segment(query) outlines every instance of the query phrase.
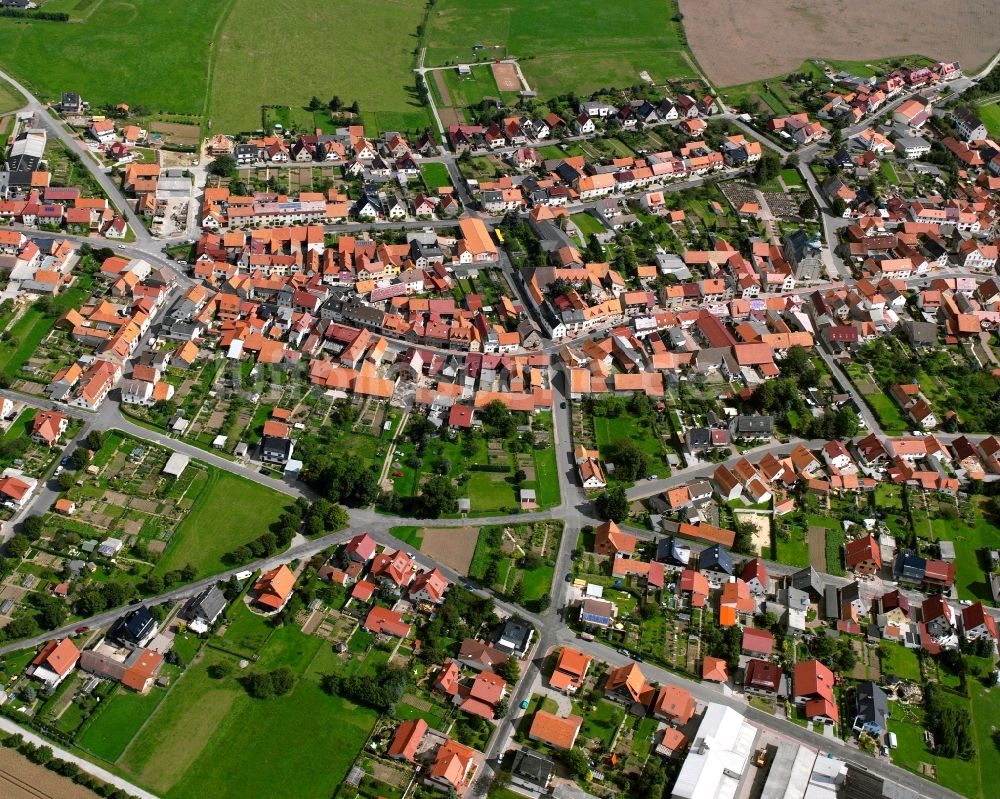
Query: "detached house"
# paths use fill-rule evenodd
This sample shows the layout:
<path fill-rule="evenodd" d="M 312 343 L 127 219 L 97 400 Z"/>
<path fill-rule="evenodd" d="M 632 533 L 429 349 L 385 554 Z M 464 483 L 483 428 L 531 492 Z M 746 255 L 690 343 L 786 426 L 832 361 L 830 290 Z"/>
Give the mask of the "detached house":
<path fill-rule="evenodd" d="M 848 570 L 854 573 L 857 578 L 870 579 L 876 576 L 882 565 L 880 548 L 877 540 L 872 534 L 864 537 L 847 542 L 845 546 L 845 565 Z"/>

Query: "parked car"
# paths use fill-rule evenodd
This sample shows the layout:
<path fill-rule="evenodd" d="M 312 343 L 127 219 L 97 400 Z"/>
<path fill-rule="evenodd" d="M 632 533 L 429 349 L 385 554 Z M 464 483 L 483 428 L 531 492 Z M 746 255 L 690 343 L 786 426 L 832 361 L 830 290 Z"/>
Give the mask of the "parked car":
<path fill-rule="evenodd" d="M 525 698 L 520 704 L 520 706 L 522 710 L 526 710 L 528 708 L 529 704 L 529 700 Z"/>

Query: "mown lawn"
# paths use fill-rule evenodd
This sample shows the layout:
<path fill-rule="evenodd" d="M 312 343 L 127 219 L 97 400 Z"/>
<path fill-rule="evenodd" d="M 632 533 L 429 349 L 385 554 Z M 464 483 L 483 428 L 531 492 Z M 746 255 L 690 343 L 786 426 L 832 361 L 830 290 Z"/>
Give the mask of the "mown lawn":
<path fill-rule="evenodd" d="M 919 661 L 915 652 L 901 645 L 890 643 L 886 643 L 885 648 L 887 656 L 881 659 L 881 670 L 883 674 L 891 674 L 901 678 L 913 681 L 918 683 L 922 680 Z"/>
<path fill-rule="evenodd" d="M 983 566 L 985 559 L 984 550 L 1000 547 L 1000 530 L 984 518 L 982 511 L 977 508 L 975 524 L 971 527 L 961 519 L 949 520 L 941 518 L 931 520 L 931 527 L 936 540 L 952 540 L 955 544 L 956 588 L 960 599 L 982 600 L 990 605 L 992 597 Z"/>
<path fill-rule="evenodd" d="M 144 695 L 119 686 L 116 694 L 105 702 L 96 717 L 89 724 L 80 737 L 78 743 L 82 748 L 103 759 L 113 763 L 118 759 L 140 728 L 164 699 L 167 693 L 167 689 L 154 687 Z"/>
<path fill-rule="evenodd" d="M 636 418 L 626 413 L 616 417 L 594 417 L 594 431 L 598 448 L 602 450 L 610 444 L 622 439 L 629 439 L 648 455 L 650 472 L 663 478 L 671 472 L 659 440 L 652 430 L 641 426 Z"/>
<path fill-rule="evenodd" d="M 421 176 L 426 187 L 429 192 L 435 192 L 440 188 L 450 186 L 451 182 L 446 166 L 441 163 L 434 162 L 421 165 Z"/>
<path fill-rule="evenodd" d="M 995 138 L 1000 138 L 1000 103 L 995 102 L 980 107 L 976 109 L 991 135 Z"/>
<path fill-rule="evenodd" d="M 606 231 L 603 226 L 593 215 L 584 212 L 571 215 L 572 222 L 578 227 L 585 240 L 589 240 L 591 235 L 598 234 Z"/>
<path fill-rule="evenodd" d="M 672 19 L 679 13 L 675 1 L 638 0 L 630 4 L 626 15 L 618 5 L 589 0 L 566 3 L 555 0 L 515 0 L 502 4 L 484 4 L 479 0 L 441 0 L 432 7 L 427 26 L 427 65 L 473 61 L 479 51 L 484 59 L 517 55 L 530 85 L 546 96 L 568 92 L 587 93 L 603 87 L 633 85 L 644 69 L 658 82 L 671 77 L 693 76 L 693 71 L 683 55 L 687 50 L 679 23 Z M 483 50 L 473 51 L 473 45 L 483 45 Z"/>
<path fill-rule="evenodd" d="M 290 500 L 278 492 L 242 477 L 209 467 L 202 467 L 207 469 L 207 478 L 194 500 L 193 506 L 176 531 L 156 568 L 158 574 L 192 563 L 203 576 L 223 571 L 225 567 L 222 558 L 224 554 L 254 539 L 268 530 L 269 526 L 276 521 Z M 193 464 L 187 468 L 197 468 Z"/>

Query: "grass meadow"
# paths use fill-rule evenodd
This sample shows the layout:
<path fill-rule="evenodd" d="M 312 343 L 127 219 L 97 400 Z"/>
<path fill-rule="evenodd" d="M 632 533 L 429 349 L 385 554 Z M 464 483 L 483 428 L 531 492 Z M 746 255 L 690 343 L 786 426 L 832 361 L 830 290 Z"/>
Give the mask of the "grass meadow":
<path fill-rule="evenodd" d="M 104 0 L 81 22 L 68 24 L 0 18 L 0 59 L 41 99 L 56 100 L 63 91 L 76 90 L 95 107 L 105 103 L 125 102 L 158 110 L 189 114 L 203 114 L 205 103 L 205 86 L 214 27 L 232 0 L 161 3 L 150 0 Z"/>
<path fill-rule="evenodd" d="M 185 517 L 157 565 L 156 571 L 161 574 L 191 562 L 202 576 L 223 571 L 225 567 L 221 557 L 236 547 L 247 543 L 268 530 L 270 524 L 276 521 L 289 500 L 274 490 L 233 474 L 209 468 L 205 476 L 197 476 L 194 485 L 200 487 L 190 511 Z"/>
<path fill-rule="evenodd" d="M 249 788 L 270 795 L 286 795 L 290 785 L 301 799 L 327 799 L 343 780 L 374 725 L 377 713 L 321 691 L 319 680 L 339 663 L 329 644 L 319 638 L 303 635 L 296 625 L 283 625 L 259 640 L 259 659 L 251 668 L 266 670 L 288 665 L 297 679 L 290 694 L 261 701 L 248 696 L 236 680 L 239 670 L 236 657 L 208 646 L 199 660 L 187 669 L 116 763 L 121 771 L 166 799 L 198 799 L 207 796 L 223 799 L 243 797 Z M 228 660 L 235 668 L 232 676 L 214 680 L 207 671 L 213 663 Z M 225 645 L 245 645 L 245 625 L 233 624 L 225 635 Z M 238 622 L 249 612 L 238 606 L 230 610 Z"/>
<path fill-rule="evenodd" d="M 475 61 L 473 46 L 483 44 L 482 58 L 518 56 L 529 83 L 545 97 L 568 92 L 588 93 L 603 87 L 632 85 L 640 81 L 639 72 L 647 70 L 655 81 L 694 75 L 684 55 L 687 50 L 680 24 L 672 19 L 677 13 L 675 0 L 638 0 L 629 4 L 628 14 L 617 4 L 595 0 L 532 0 L 510 0 L 504 3 L 484 5 L 480 0 L 438 0 L 429 17 L 426 39 L 428 65 Z"/>
<path fill-rule="evenodd" d="M 385 129 L 421 130 L 430 123 L 427 112 L 413 94 L 416 33 L 425 5 L 419 0 L 336 0 L 317 4 L 302 0 L 281 0 L 264 8 L 254 0 L 236 0 L 220 31 L 210 87 L 210 112 L 215 130 L 255 130 L 261 125 L 261 104 L 306 105 L 313 94 L 325 102 L 335 94 L 348 104 L 357 99 L 369 135 Z M 280 36 L 274 33 L 280 19 Z"/>

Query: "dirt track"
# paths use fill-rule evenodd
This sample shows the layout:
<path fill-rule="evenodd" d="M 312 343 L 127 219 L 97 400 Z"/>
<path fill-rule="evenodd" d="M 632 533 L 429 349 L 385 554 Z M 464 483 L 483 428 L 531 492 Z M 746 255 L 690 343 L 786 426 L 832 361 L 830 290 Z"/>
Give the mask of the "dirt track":
<path fill-rule="evenodd" d="M 958 59 L 970 73 L 988 61 L 1000 46 L 1000 19 L 995 0 L 955 0 L 945 6 L 924 0 L 887 0 L 876 7 L 864 0 L 764 0 L 748 5 L 725 0 L 680 0 L 683 22 L 691 48 L 707 76 L 719 86 L 730 86 L 780 75 L 796 70 L 806 58 L 835 58 L 845 60 L 861 60 L 913 54 L 944 60 Z"/>
<path fill-rule="evenodd" d="M 513 64 L 505 63 L 494 63 L 492 66 L 492 71 L 499 90 L 509 92 L 521 91 L 521 84 L 517 72 Z"/>

